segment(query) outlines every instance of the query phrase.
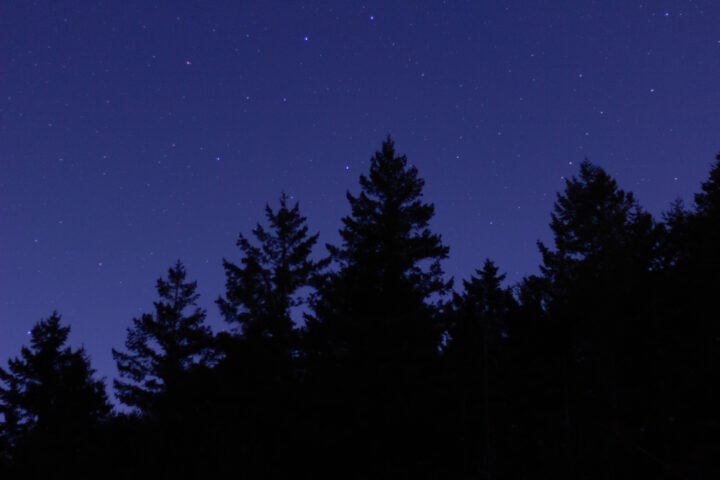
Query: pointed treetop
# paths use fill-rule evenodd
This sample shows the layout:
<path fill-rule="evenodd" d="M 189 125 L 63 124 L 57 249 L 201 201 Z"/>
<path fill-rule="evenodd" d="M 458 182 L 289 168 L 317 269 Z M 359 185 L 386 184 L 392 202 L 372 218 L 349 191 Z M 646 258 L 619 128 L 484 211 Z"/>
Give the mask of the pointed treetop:
<path fill-rule="evenodd" d="M 645 224 L 651 221 L 649 215 L 642 211 L 633 194 L 618 188 L 616 181 L 601 168 L 591 163 L 587 159 L 580 165 L 580 175 L 566 180 L 566 189 L 558 194 L 551 217 L 551 225 L 558 253 L 573 258 L 582 258 L 622 242 L 629 232 L 633 230 L 632 225 L 639 222 Z M 543 254 L 547 254 L 547 248 L 540 244 Z"/>
<path fill-rule="evenodd" d="M 401 276 L 414 277 L 424 291 L 424 295 L 443 290 L 444 286 L 440 280 L 442 272 L 438 261 L 447 257 L 449 249 L 442 244 L 440 235 L 432 233 L 428 228 L 430 220 L 434 214 L 434 205 L 421 202 L 424 180 L 418 177 L 418 169 L 413 166 L 408 167 L 406 155 L 396 155 L 394 141 L 388 136 L 371 159 L 369 175 L 360 175 L 361 193 L 356 197 L 348 192 L 347 197 L 351 207 L 351 215 L 342 219 L 344 226 L 340 231 L 343 242 L 342 248 L 328 245 L 331 256 L 341 267 L 364 271 L 379 265 L 383 267 L 378 272 L 382 271 L 388 278 Z M 432 260 L 428 271 L 424 272 L 418 264 L 423 260 Z"/>
<path fill-rule="evenodd" d="M 508 297 L 511 295 L 509 290 L 502 287 L 502 282 L 506 278 L 506 274 L 499 274 L 499 269 L 495 263 L 489 259 L 485 259 L 482 269 L 476 269 L 476 275 L 474 275 L 468 280 L 463 280 L 464 294 L 460 296 L 456 294 L 455 299 L 456 303 L 472 308 L 481 307 L 485 313 L 494 310 L 501 304 L 507 304 Z"/>
<path fill-rule="evenodd" d="M 60 325 L 61 316 L 54 311 L 49 318 L 40 320 L 31 330 L 31 346 L 22 346 L 20 358 L 8 359 L 8 372 L 0 367 L 0 412 L 11 425 L 4 425 L 0 430 L 13 430 L 15 434 L 24 434 L 37 427 L 49 432 L 67 432 L 85 427 L 107 416 L 111 409 L 107 401 L 104 382 L 93 378 L 95 372 L 84 349 L 80 348 L 75 350 L 65 345 L 71 327 Z"/>
<path fill-rule="evenodd" d="M 186 269 L 181 261 L 177 260 L 174 266 L 168 269 L 167 280 L 160 278 L 157 280 L 156 287 L 158 293 L 161 298 L 168 302 L 168 306 L 171 306 L 173 310 L 179 312 L 188 306 L 195 305 L 200 295 L 195 293 L 197 288 L 197 281 L 185 283 L 186 273 Z"/>
<path fill-rule="evenodd" d="M 294 327 L 291 317 L 291 308 L 302 304 L 307 300 L 298 294 L 298 289 L 310 285 L 312 276 L 326 263 L 313 261 L 310 256 L 320 234 L 309 235 L 305 217 L 301 215 L 298 202 L 289 208 L 287 194 L 283 192 L 280 198 L 280 207 L 276 212 L 266 203 L 265 212 L 268 229 L 258 223 L 252 232 L 259 244 L 255 245 L 240 232 L 237 243 L 243 254 L 240 265 L 235 265 L 227 260 L 223 261 L 226 277 L 226 298 L 219 298 L 217 302 L 226 321 L 241 325 L 240 336 L 245 338 L 264 339 L 275 338 L 281 343 L 289 339 Z"/>
<path fill-rule="evenodd" d="M 31 342 L 32 348 L 38 351 L 42 349 L 49 349 L 57 351 L 61 345 L 65 343 L 68 337 L 70 330 L 70 326 L 60 326 L 61 317 L 57 311 L 53 311 L 47 319 L 43 319 L 34 325 L 30 332 L 31 336 Z"/>
<path fill-rule="evenodd" d="M 314 354 L 346 358 L 371 356 L 382 362 L 413 358 L 422 363 L 437 355 L 443 327 L 430 304 L 450 289 L 451 283 L 444 281 L 440 261 L 447 257 L 449 249 L 442 244 L 441 237 L 430 230 L 429 223 L 434 213 L 434 205 L 422 202 L 423 181 L 414 166 L 408 166 L 407 157 L 396 153 L 393 140 L 388 136 L 371 159 L 369 173 L 359 178 L 361 190 L 357 196 L 347 193 L 352 213 L 342 219 L 343 227 L 339 232 L 342 239 L 341 246 L 326 245 L 337 269 L 324 277 L 313 300 L 314 315 L 307 318 L 307 338 L 314 342 Z"/>
<path fill-rule="evenodd" d="M 174 266 L 169 268 L 167 278 L 158 278 L 156 287 L 160 300 L 154 302 L 155 314 L 147 313 L 133 319 L 133 326 L 128 329 L 125 345 L 127 352 L 112 350 L 120 375 L 129 381 L 115 380 L 114 384 L 119 398 L 126 405 L 137 407 L 144 413 L 149 413 L 156 407 L 159 398 L 168 392 L 172 385 L 182 381 L 188 371 L 199 366 L 207 366 L 213 362 L 213 334 L 204 323 L 206 312 L 198 306 L 197 282 L 187 282 L 185 266 L 178 260 Z"/>

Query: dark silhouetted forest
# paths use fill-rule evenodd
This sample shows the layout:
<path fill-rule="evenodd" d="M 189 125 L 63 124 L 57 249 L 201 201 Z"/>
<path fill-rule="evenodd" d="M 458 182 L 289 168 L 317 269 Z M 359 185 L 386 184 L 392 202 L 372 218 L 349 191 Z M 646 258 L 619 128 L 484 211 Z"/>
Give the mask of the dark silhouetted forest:
<path fill-rule="evenodd" d="M 435 207 L 423 200 L 423 180 L 387 137 L 360 181 L 359 195 L 346 194 L 351 212 L 342 219 L 341 244 L 328 246 L 325 258 L 316 253 L 318 234 L 310 231 L 299 207 L 283 194 L 277 207 L 266 206 L 266 221 L 238 238 L 237 262 L 223 259 L 226 287 L 215 302 L 229 330 L 215 335 L 205 323 L 206 312 L 197 305 L 196 284 L 179 260 L 158 282 L 153 312 L 128 321 L 127 338 L 112 351 L 120 376 L 113 384 L 114 394 L 130 414 L 115 411 L 84 350 L 66 346 L 69 329 L 56 311 L 35 325 L 28 345 L 0 371 L 0 478 L 117 478 L 578 479 L 720 479 L 720 272 L 720 154 L 689 209 L 675 201 L 661 219 L 655 219 L 603 169 L 586 160 L 557 196 L 550 218 L 553 245 L 537 243 L 543 258 L 539 273 L 508 287 L 501 267 L 488 258 L 471 278 L 454 285 L 446 280 L 441 265 L 450 252 L 430 226 Z M 292 321 L 302 311 L 305 322 Z"/>

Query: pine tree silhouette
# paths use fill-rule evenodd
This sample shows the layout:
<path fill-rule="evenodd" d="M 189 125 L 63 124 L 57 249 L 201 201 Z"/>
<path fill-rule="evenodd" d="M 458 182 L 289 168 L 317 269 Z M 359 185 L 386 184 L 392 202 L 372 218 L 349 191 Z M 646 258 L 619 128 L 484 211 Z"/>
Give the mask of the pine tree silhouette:
<path fill-rule="evenodd" d="M 561 381 L 565 452 L 571 476 L 578 474 L 573 468 L 597 469 L 613 476 L 629 450 L 623 443 L 638 419 L 623 423 L 623 412 L 639 411 L 642 407 L 633 401 L 635 384 L 649 372 L 643 362 L 647 355 L 645 336 L 648 318 L 643 315 L 642 305 L 647 304 L 651 290 L 653 270 L 659 266 L 656 260 L 659 232 L 651 216 L 642 210 L 632 194 L 619 189 L 615 181 L 602 169 L 586 161 L 581 164 L 579 177 L 567 180 L 564 192 L 557 197 L 550 226 L 554 234 L 555 250 L 539 243 L 543 259 L 542 271 L 550 288 L 549 314 L 554 341 L 561 356 L 555 367 L 562 372 Z"/>
<path fill-rule="evenodd" d="M 174 396 L 192 369 L 210 365 L 213 360 L 213 336 L 208 326 L 204 325 L 205 311 L 197 306 L 196 282 L 186 282 L 186 269 L 179 260 L 168 272 L 167 279 L 158 279 L 156 288 L 161 300 L 154 303 L 155 314 L 146 313 L 133 320 L 133 326 L 129 328 L 125 344 L 127 352 L 112 350 L 121 377 L 129 380 L 116 380 L 114 384 L 119 399 L 128 406 L 135 407 L 145 415 L 157 414 L 159 406 Z"/>
<path fill-rule="evenodd" d="M 71 328 L 60 324 L 61 317 L 56 311 L 51 316 L 38 322 L 31 330 L 31 346 L 22 348 L 20 357 L 8 360 L 8 370 L 0 368 L 0 380 L 5 386 L 0 388 L 0 412 L 4 416 L 2 431 L 11 457 L 17 469 L 29 477 L 41 474 L 67 474 L 70 468 L 77 468 L 75 463 L 89 448 L 89 436 L 98 424 L 109 417 L 111 408 L 108 402 L 103 381 L 96 379 L 88 357 L 83 348 L 75 349 L 65 346 Z"/>
<path fill-rule="evenodd" d="M 450 339 L 445 349 L 445 361 L 452 381 L 459 426 L 458 434 L 465 440 L 464 450 L 463 469 L 467 475 L 476 475 L 481 472 L 488 477 L 495 471 L 495 460 L 497 448 L 496 437 L 499 424 L 500 391 L 498 387 L 502 380 L 498 375 L 502 343 L 507 336 L 508 320 L 517 306 L 510 290 L 501 286 L 505 276 L 498 274 L 498 268 L 491 260 L 486 260 L 482 269 L 476 270 L 477 275 L 464 282 L 464 293 L 454 295 L 449 332 Z"/>
<path fill-rule="evenodd" d="M 340 358 L 350 356 L 383 359 L 403 359 L 410 364 L 436 355 L 442 332 L 429 302 L 434 295 L 445 293 L 451 284 L 443 282 L 440 261 L 447 257 L 449 249 L 441 243 L 441 237 L 427 228 L 434 213 L 434 206 L 421 202 L 423 182 L 414 166 L 408 166 L 406 156 L 396 156 L 393 141 L 388 137 L 371 160 L 369 176 L 360 175 L 361 194 L 356 197 L 347 192 L 352 214 L 343 218 L 344 227 L 340 231 L 343 242 L 341 246 L 327 245 L 330 257 L 338 268 L 337 272 L 327 276 L 313 306 L 316 314 L 309 322 L 309 335 L 324 334 L 324 353 Z"/>
<path fill-rule="evenodd" d="M 266 204 L 265 213 L 270 229 L 266 229 L 258 223 L 252 233 L 260 244 L 256 247 L 241 232 L 237 244 L 243 253 L 240 267 L 224 259 L 223 264 L 226 275 L 226 295 L 217 301 L 225 320 L 240 327 L 239 336 L 251 342 L 263 341 L 283 350 L 277 355 L 290 355 L 296 346 L 294 325 L 290 310 L 303 304 L 305 300 L 297 291 L 310 285 L 313 277 L 324 264 L 313 261 L 310 257 L 312 249 L 318 238 L 318 234 L 309 236 L 305 217 L 300 214 L 298 202 L 290 209 L 287 204 L 288 196 L 283 192 L 280 199 L 280 208 L 275 212 Z"/>
<path fill-rule="evenodd" d="M 220 335 L 224 357 L 217 368 L 222 394 L 222 406 L 219 410 L 227 427 L 224 435 L 230 448 L 228 460 L 240 459 L 242 473 L 250 477 L 289 476 L 290 458 L 298 458 L 297 452 L 307 440 L 295 425 L 298 421 L 295 409 L 297 394 L 296 381 L 299 376 L 296 360 L 299 353 L 298 334 L 294 321 L 295 309 L 306 303 L 307 292 L 315 276 L 326 263 L 314 261 L 310 256 L 319 234 L 308 235 L 308 227 L 297 202 L 292 206 L 288 205 L 289 197 L 283 192 L 277 211 L 266 205 L 265 212 L 268 226 L 256 225 L 252 232 L 256 243 L 240 233 L 237 243 L 243 255 L 239 265 L 223 260 L 226 277 L 226 292 L 217 302 L 225 321 L 237 328 L 232 333 Z"/>
<path fill-rule="evenodd" d="M 304 333 L 304 352 L 316 386 L 307 402 L 321 409 L 311 421 L 326 432 L 318 440 L 329 453 L 334 465 L 349 464 L 367 476 L 424 470 L 421 466 L 439 454 L 435 421 L 427 409 L 436 390 L 432 387 L 437 368 L 443 326 L 433 301 L 450 287 L 443 281 L 440 261 L 447 257 L 448 249 L 428 227 L 434 212 L 434 205 L 421 202 L 423 182 L 414 166 L 409 166 L 406 157 L 397 155 L 389 136 L 371 159 L 369 175 L 360 175 L 361 193 L 357 196 L 347 193 L 352 213 L 342 219 L 341 246 L 327 245 L 335 269 L 320 280 L 312 303 L 313 313 L 308 316 Z M 363 458 L 378 458 L 376 463 L 364 463 Z"/>

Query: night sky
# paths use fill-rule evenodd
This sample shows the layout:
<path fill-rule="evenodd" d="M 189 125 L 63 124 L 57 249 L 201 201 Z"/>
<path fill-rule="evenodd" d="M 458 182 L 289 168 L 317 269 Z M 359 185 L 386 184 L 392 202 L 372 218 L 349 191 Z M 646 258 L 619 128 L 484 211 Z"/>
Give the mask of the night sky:
<path fill-rule="evenodd" d="M 513 282 L 538 271 L 537 239 L 550 240 L 549 221 L 555 195 L 586 156 L 612 174 L 623 188 L 635 192 L 643 206 L 658 217 L 679 196 L 690 205 L 720 146 L 720 1 L 468 1 L 287 2 L 0 1 L 0 363 L 17 354 L 33 324 L 57 309 L 72 327 L 71 344 L 85 346 L 101 376 L 116 376 L 110 348 L 122 348 L 132 317 L 152 309 L 156 281 L 176 259 L 182 259 L 198 287 L 212 327 L 223 328 L 214 300 L 224 291 L 223 257 L 239 262 L 236 238 L 262 220 L 265 202 L 275 207 L 282 190 L 298 201 L 312 231 L 321 233 L 317 254 L 325 254 L 324 243 L 338 243 L 341 217 L 350 213 L 345 191 L 359 192 L 358 180 L 388 132 L 426 181 L 424 199 L 436 205 L 433 227 L 452 250 L 443 267 L 458 285 L 490 256 Z"/>

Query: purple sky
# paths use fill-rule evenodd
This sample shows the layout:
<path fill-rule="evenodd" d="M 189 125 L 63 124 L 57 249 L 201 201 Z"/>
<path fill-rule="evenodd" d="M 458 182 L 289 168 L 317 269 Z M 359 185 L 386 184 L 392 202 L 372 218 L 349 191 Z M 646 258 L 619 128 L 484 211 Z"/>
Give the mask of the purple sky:
<path fill-rule="evenodd" d="M 452 249 L 444 270 L 459 283 L 490 256 L 513 282 L 538 271 L 537 239 L 549 240 L 549 217 L 555 195 L 585 156 L 603 167 L 657 216 L 678 196 L 690 202 L 720 148 L 720 3 L 712 1 L 387 2 L 236 2 L 152 2 L 144 1 L 8 1 L 0 3 L 0 360 L 3 364 L 29 340 L 25 331 L 56 308 L 72 326 L 71 343 L 85 345 L 101 375 L 115 376 L 110 348 L 121 348 L 132 317 L 152 308 L 155 282 L 178 257 L 185 262 L 190 277 L 197 280 L 211 326 L 222 327 L 214 301 L 223 291 L 222 257 L 239 261 L 236 237 L 262 219 L 265 202 L 275 206 L 282 189 L 298 200 L 313 232 L 320 231 L 322 244 L 337 241 L 341 217 L 349 213 L 345 190 L 358 191 L 358 177 L 388 132 L 426 181 L 425 199 L 437 206 L 433 226 Z"/>

